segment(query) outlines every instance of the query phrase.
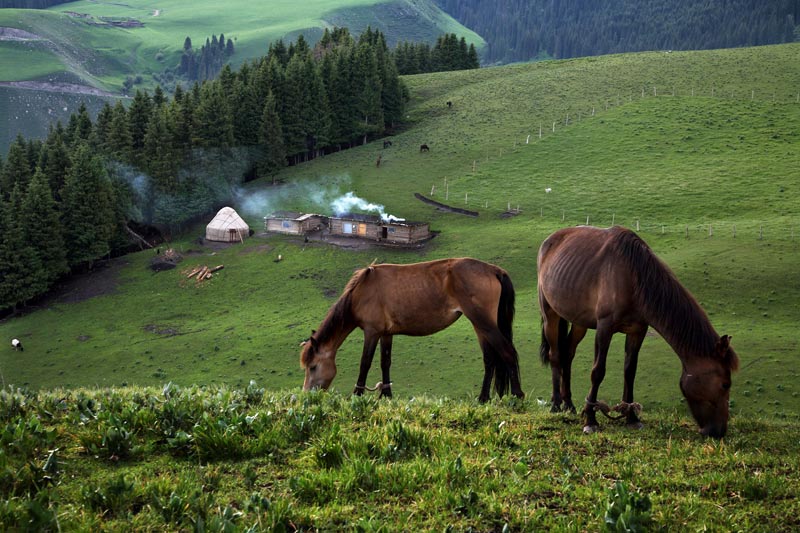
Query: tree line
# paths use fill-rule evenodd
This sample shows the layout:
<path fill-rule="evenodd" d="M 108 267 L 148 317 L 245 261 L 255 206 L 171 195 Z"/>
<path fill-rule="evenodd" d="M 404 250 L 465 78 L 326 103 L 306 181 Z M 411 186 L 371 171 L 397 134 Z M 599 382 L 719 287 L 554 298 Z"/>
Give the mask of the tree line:
<path fill-rule="evenodd" d="M 225 36 L 221 33 L 219 37 L 212 35 L 198 51 L 193 48 L 191 39 L 187 36 L 184 42 L 182 55 L 175 73 L 191 81 L 201 81 L 215 78 L 222 69 L 225 64 L 235 52 L 234 42 L 230 38 L 226 41 Z"/>
<path fill-rule="evenodd" d="M 243 64 L 236 72 L 226 64 L 217 79 L 198 82 L 186 91 L 179 85 L 170 99 L 159 86 L 151 93 L 138 90 L 127 106 L 121 100 L 104 106 L 93 121 L 84 105 L 66 123 L 53 125 L 44 140 L 16 138 L 0 168 L 0 310 L 26 303 L 47 291 L 65 273 L 92 266 L 96 260 L 125 250 L 131 244 L 129 220 L 179 230 L 229 199 L 232 187 L 245 179 L 269 175 L 282 167 L 373 139 L 401 121 L 408 97 L 382 33 L 368 29 L 356 39 L 343 27 L 326 32 L 313 49 L 302 36 L 287 46 L 281 40 L 271 44 L 267 56 Z"/>
<path fill-rule="evenodd" d="M 482 54 L 483 63 L 504 63 L 542 58 L 564 58 L 649 50 L 682 50 L 723 48 L 783 43 L 797 40 L 796 28 L 800 19 L 800 1 L 792 0 L 654 0 L 647 2 L 630 0 L 435 0 L 441 8 L 460 22 L 480 34 L 488 43 Z"/>
<path fill-rule="evenodd" d="M 464 37 L 458 38 L 456 34 L 451 33 L 440 36 L 432 48 L 429 43 L 418 43 L 406 41 L 398 44 L 393 52 L 393 57 L 399 73 L 405 75 L 434 72 L 473 69 L 480 68 L 479 56 L 473 43 L 468 46 Z"/>

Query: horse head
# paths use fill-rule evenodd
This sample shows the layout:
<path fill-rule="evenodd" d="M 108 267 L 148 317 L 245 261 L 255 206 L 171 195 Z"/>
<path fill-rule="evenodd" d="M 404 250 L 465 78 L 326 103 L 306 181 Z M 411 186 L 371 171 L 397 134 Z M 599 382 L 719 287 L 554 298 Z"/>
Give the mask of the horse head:
<path fill-rule="evenodd" d="M 305 377 L 303 387 L 304 391 L 319 388 L 327 390 L 335 377 L 337 372 L 335 361 L 335 351 L 326 346 L 322 346 L 314 336 L 315 332 L 313 330 L 311 337 L 301 343 L 301 355 L 300 357 L 301 365 L 305 370 Z"/>
<path fill-rule="evenodd" d="M 729 414 L 729 399 L 731 383 L 731 372 L 738 369 L 738 357 L 730 345 L 730 336 L 724 335 L 716 342 L 715 351 L 712 357 L 698 357 L 684 360 L 683 371 L 680 381 L 680 387 L 688 403 L 690 409 L 703 435 L 721 439 L 726 433 Z"/>

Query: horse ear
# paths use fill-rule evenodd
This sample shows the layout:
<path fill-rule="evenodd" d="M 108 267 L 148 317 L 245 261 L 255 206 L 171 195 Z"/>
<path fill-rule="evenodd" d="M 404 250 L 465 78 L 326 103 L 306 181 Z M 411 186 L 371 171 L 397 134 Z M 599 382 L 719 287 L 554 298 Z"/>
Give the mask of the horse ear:
<path fill-rule="evenodd" d="M 730 346 L 730 341 L 731 337 L 727 335 L 723 335 L 719 340 L 716 345 L 716 349 L 720 356 L 724 356 L 728 350 Z"/>

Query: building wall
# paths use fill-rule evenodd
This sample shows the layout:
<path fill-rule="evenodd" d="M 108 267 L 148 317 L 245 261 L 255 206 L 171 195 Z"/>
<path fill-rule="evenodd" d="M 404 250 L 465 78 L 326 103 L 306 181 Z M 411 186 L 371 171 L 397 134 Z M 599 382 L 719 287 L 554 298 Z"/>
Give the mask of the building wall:
<path fill-rule="evenodd" d="M 267 219 L 267 231 L 280 233 L 293 234 L 302 234 L 302 229 L 300 223 L 294 220 L 282 219 Z"/>

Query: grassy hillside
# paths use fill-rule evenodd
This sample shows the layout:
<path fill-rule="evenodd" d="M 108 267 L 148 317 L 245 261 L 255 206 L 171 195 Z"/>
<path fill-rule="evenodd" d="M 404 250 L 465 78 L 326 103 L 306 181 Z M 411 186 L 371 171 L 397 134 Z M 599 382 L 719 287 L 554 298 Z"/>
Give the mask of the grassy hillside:
<path fill-rule="evenodd" d="M 120 94 L 125 78 L 141 76 L 143 83 L 136 88 L 155 88 L 153 76 L 177 65 L 187 35 L 198 48 L 212 35 L 223 33 L 235 42 L 234 65 L 265 55 L 270 43 L 278 39 L 293 41 L 302 33 L 311 43 L 320 37 L 325 27 L 346 26 L 356 35 L 369 26 L 382 30 L 392 48 L 398 41 L 411 40 L 433 42 L 441 33 L 450 32 L 463 36 L 480 49 L 484 44 L 482 39 L 437 8 L 432 1 L 388 0 L 318 0 L 304 2 L 303 9 L 297 9 L 296 2 L 286 0 L 265 2 L 227 1 L 223 10 L 218 1 L 200 0 L 189 2 L 178 0 L 155 1 L 135 0 L 124 3 L 84 1 L 64 3 L 49 10 L 0 9 L 0 26 L 24 31 L 37 36 L 38 40 L 0 42 L 0 83 L 21 81 L 74 83 Z M 5 156 L 10 140 L 20 133 L 27 137 L 42 137 L 53 118 L 67 119 L 74 109 L 53 114 L 52 109 L 61 109 L 59 101 L 69 97 L 65 89 L 31 98 L 29 89 L 3 88 L 10 97 L 0 100 L 0 118 L 7 118 L 6 127 L 0 134 L 0 152 Z M 108 26 L 103 17 L 113 20 L 134 19 L 142 23 L 143 27 L 125 28 Z M 74 16 L 67 13 L 79 13 L 86 16 Z"/>
<path fill-rule="evenodd" d="M 558 227 L 583 223 L 635 226 L 707 310 L 718 332 L 731 334 L 743 364 L 732 389 L 733 415 L 798 417 L 796 306 L 800 292 L 795 266 L 798 260 L 798 171 L 800 167 L 797 45 L 709 52 L 614 56 L 412 77 L 411 127 L 393 138 L 393 146 L 383 151 L 378 143 L 334 154 L 283 172 L 284 186 L 251 183 L 235 205 L 258 230 L 263 216 L 275 208 L 328 212 L 329 206 L 311 201 L 328 190 L 328 199 L 351 190 L 370 201 L 385 204 L 390 213 L 413 220 L 427 220 L 440 234 L 423 248 L 352 250 L 271 235 L 220 251 L 192 243 L 203 228 L 172 245 L 186 256 L 181 269 L 200 264 L 225 264 L 224 271 L 199 287 L 175 271 L 153 274 L 147 267 L 152 251 L 124 258 L 115 293 L 72 304 L 68 295 L 29 314 L 0 323 L 0 338 L 22 338 L 26 352 L 0 351 L 3 382 L 35 388 L 209 383 L 245 386 L 251 378 L 271 390 L 299 387 L 298 344 L 317 326 L 354 269 L 376 260 L 405 263 L 450 256 L 473 256 L 508 268 L 517 289 L 515 340 L 521 357 L 523 387 L 531 398 L 550 398 L 549 372 L 538 365 L 539 322 L 535 291 L 535 256 L 541 240 Z M 393 375 L 395 395 L 476 397 L 483 365 L 470 323 L 462 321 L 433 337 L 395 339 Z M 683 409 L 678 384 L 680 362 L 663 340 L 654 335 L 644 342 L 637 381 L 637 400 L 645 405 L 645 423 L 658 419 L 648 409 Z M 354 383 L 362 344 L 358 332 L 340 350 L 335 388 L 347 393 Z M 621 395 L 622 339 L 614 341 L 601 397 L 613 400 Z M 580 346 L 573 380 L 576 398 L 588 389 L 592 336 Z M 478 219 L 439 212 L 413 198 L 414 191 L 429 195 L 435 185 L 434 199 L 480 211 Z M 521 209 L 516 217 L 500 217 L 510 204 Z M 418 153 L 422 141 L 430 145 L 430 153 Z M 105 271 L 91 274 L 99 287 Z M 374 166 L 378 152 L 384 155 L 380 168 Z"/>
<path fill-rule="evenodd" d="M 389 402 L 331 394 L 266 393 L 254 385 L 238 389 L 169 387 L 146 389 L 52 391 L 37 396 L 3 391 L 0 401 L 2 451 L 0 455 L 0 525 L 3 529 L 120 531 L 139 530 L 269 531 L 601 531 L 651 530 L 788 531 L 799 527 L 796 493 L 800 489 L 797 432 L 791 424 L 748 417 L 736 419 L 724 443 L 701 439 L 683 418 L 667 410 L 658 411 L 658 422 L 638 433 L 616 426 L 588 437 L 574 431 L 561 415 L 551 415 L 533 401 L 497 402 L 489 405 L 427 397 Z"/>

